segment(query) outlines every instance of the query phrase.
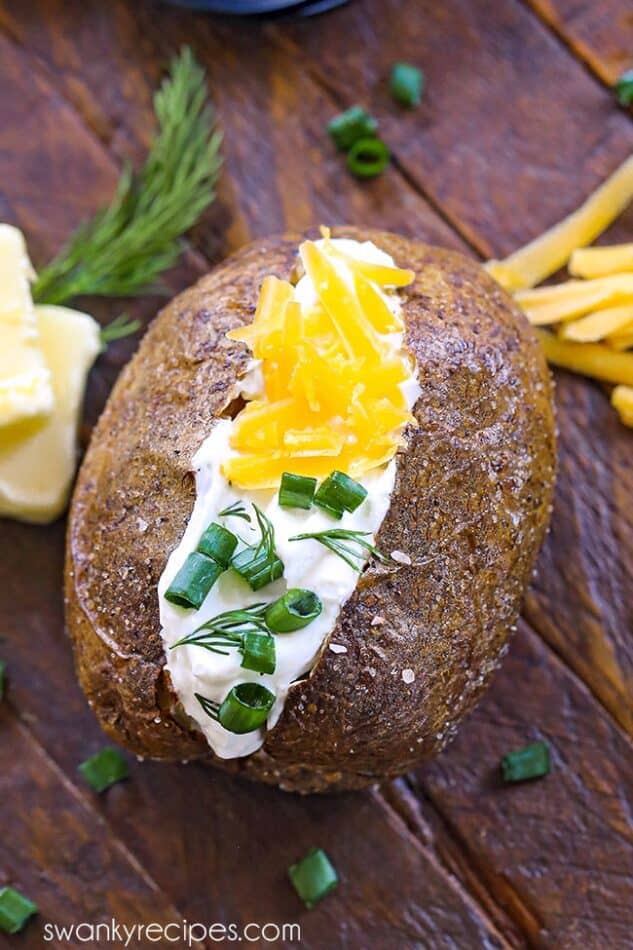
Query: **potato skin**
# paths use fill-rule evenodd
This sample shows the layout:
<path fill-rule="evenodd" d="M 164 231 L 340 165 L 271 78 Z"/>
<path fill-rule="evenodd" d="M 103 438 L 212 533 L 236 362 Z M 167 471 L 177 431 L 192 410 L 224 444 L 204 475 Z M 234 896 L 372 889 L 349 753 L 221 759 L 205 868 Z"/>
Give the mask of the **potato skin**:
<path fill-rule="evenodd" d="M 549 519 L 555 470 L 555 442 L 550 377 L 536 337 L 508 295 L 474 262 L 455 252 L 437 249 L 387 233 L 339 227 L 333 234 L 371 240 L 417 274 L 415 285 L 402 291 L 407 343 L 417 358 L 422 394 L 413 410 L 420 426 L 407 432 L 408 448 L 399 454 L 393 502 L 376 539 L 382 552 L 405 551 L 413 560 L 412 566 L 370 567 L 342 611 L 330 639 L 348 651 L 336 654 L 325 647 L 310 676 L 291 687 L 282 717 L 257 754 L 228 762 L 213 757 L 203 737 L 179 717 L 164 664 L 156 588 L 169 553 L 181 540 L 195 497 L 190 461 L 216 417 L 226 409 L 231 387 L 249 359 L 245 346 L 225 340 L 226 330 L 251 321 L 261 281 L 270 272 L 287 279 L 295 268 L 301 235 L 284 235 L 251 244 L 171 302 L 158 316 L 116 384 L 94 434 L 78 478 L 69 520 L 66 571 L 67 618 L 81 684 L 105 731 L 139 755 L 173 760 L 204 756 L 222 768 L 298 792 L 359 788 L 405 771 L 439 751 L 483 691 L 507 644 Z"/>

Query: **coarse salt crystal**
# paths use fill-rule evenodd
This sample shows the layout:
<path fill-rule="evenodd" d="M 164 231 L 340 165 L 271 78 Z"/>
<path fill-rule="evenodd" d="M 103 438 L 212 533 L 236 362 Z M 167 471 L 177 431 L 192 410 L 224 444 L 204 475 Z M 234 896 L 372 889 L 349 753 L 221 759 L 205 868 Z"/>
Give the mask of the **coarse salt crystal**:
<path fill-rule="evenodd" d="M 398 550 L 391 551 L 391 559 L 396 562 L 405 565 L 411 565 L 412 563 L 411 558 L 407 554 L 403 552 Z"/>
<path fill-rule="evenodd" d="M 146 531 L 148 527 L 148 523 L 143 519 L 139 517 L 138 519 L 137 517 L 137 524 L 139 532 L 143 533 Z"/>
<path fill-rule="evenodd" d="M 407 668 L 402 671 L 402 679 L 405 684 L 409 684 L 413 683 L 415 679 L 415 673 L 411 668 Z"/>
<path fill-rule="evenodd" d="M 384 617 L 383 617 L 379 615 L 375 615 L 372 620 L 371 622 L 371 626 L 373 627 L 382 625 L 386 622 Z"/>
<path fill-rule="evenodd" d="M 347 648 L 343 645 L 335 643 L 330 643 L 329 648 L 333 653 L 338 654 L 342 654 L 347 653 Z"/>

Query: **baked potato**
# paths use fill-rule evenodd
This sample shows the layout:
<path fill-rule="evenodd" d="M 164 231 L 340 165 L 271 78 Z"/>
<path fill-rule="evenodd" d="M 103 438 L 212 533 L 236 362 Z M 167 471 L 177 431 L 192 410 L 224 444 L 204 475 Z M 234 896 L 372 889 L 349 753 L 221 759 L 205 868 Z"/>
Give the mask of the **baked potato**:
<path fill-rule="evenodd" d="M 203 757 L 232 772 L 302 793 L 358 788 L 404 772 L 441 750 L 484 690 L 508 643 L 549 519 L 555 470 L 555 441 L 550 376 L 534 333 L 509 296 L 474 262 L 461 255 L 383 232 L 339 227 L 333 236 L 371 242 L 416 274 L 413 284 L 398 290 L 406 342 L 417 363 L 419 390 L 405 438 L 395 457 L 395 486 L 374 543 L 393 558 L 368 561 L 308 671 L 289 687 L 281 715 L 252 753 L 223 759 L 213 753 L 200 728 L 183 709 L 167 666 L 156 590 L 169 558 L 187 529 L 196 497 L 192 459 L 218 418 L 233 418 L 245 404 L 235 385 L 247 372 L 252 358 L 244 343 L 227 338 L 227 332 L 251 323 L 265 276 L 295 281 L 301 272 L 296 249 L 305 236 L 293 234 L 257 241 L 230 258 L 161 311 L 119 379 L 94 432 L 77 481 L 69 519 L 66 568 L 66 609 L 80 683 L 107 734 L 140 756 L 174 761 Z"/>

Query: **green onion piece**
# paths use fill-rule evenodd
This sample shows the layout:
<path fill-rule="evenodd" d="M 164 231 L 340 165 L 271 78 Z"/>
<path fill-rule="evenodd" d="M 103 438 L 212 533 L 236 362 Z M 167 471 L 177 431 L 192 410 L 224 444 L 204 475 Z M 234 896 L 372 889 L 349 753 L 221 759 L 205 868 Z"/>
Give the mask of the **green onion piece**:
<path fill-rule="evenodd" d="M 373 136 L 378 128 L 378 122 L 360 106 L 354 106 L 344 112 L 336 116 L 328 123 L 327 130 L 339 151 L 347 151 L 360 139 Z"/>
<path fill-rule="evenodd" d="M 284 566 L 282 561 L 273 553 L 272 558 L 268 551 L 248 546 L 232 559 L 231 566 L 249 585 L 253 591 L 261 588 L 283 576 Z"/>
<path fill-rule="evenodd" d="M 114 784 L 128 778 L 129 774 L 128 764 L 124 756 L 116 748 L 107 747 L 78 766 L 78 770 L 91 787 L 100 794 Z"/>
<path fill-rule="evenodd" d="M 0 702 L 4 699 L 6 684 L 6 662 L 1 660 L 0 661 Z"/>
<path fill-rule="evenodd" d="M 422 92 L 424 88 L 425 78 L 421 70 L 409 64 L 400 62 L 393 65 L 390 80 L 390 90 L 394 100 L 405 107 L 412 108 L 420 104 Z"/>
<path fill-rule="evenodd" d="M 549 773 L 551 766 L 550 755 L 548 745 L 542 741 L 530 745 L 505 755 L 501 761 L 503 780 L 507 783 L 519 782 L 544 776 Z"/>
<path fill-rule="evenodd" d="M 266 720 L 275 700 L 274 694 L 260 684 L 247 682 L 232 688 L 220 706 L 218 712 L 218 720 L 225 729 L 235 734 L 243 734 L 251 732 L 263 725 Z"/>
<path fill-rule="evenodd" d="M 322 603 L 316 594 L 309 590 L 301 589 L 290 589 L 282 597 L 270 604 L 265 613 L 265 621 L 269 629 L 275 633 L 288 633 L 304 628 L 320 615 L 322 608 Z"/>
<path fill-rule="evenodd" d="M 348 170 L 358 178 L 368 178 L 375 177 L 384 171 L 390 161 L 390 154 L 389 150 L 383 141 L 377 138 L 362 138 L 355 142 L 348 154 L 347 161 Z"/>
<path fill-rule="evenodd" d="M 319 848 L 311 848 L 303 859 L 290 867 L 288 873 L 291 882 L 296 892 L 307 908 L 310 909 L 336 887 L 339 879 L 336 871 L 324 851 Z"/>
<path fill-rule="evenodd" d="M 615 90 L 618 102 L 625 107 L 633 104 L 633 69 L 630 69 L 620 76 L 615 85 Z"/>
<path fill-rule="evenodd" d="M 197 547 L 197 551 L 211 558 L 225 569 L 228 567 L 231 558 L 237 546 L 238 540 L 236 536 L 230 531 L 218 523 L 212 523 L 205 531 L 201 537 Z"/>
<path fill-rule="evenodd" d="M 343 472 L 334 471 L 321 485 L 316 493 L 314 503 L 340 519 L 344 511 L 351 512 L 355 511 L 367 496 L 367 490 L 360 484 Z"/>
<path fill-rule="evenodd" d="M 29 919 L 39 911 L 36 904 L 12 887 L 6 886 L 0 889 L 0 930 L 9 934 L 15 934 L 22 930 Z"/>
<path fill-rule="evenodd" d="M 297 475 L 290 473 L 283 473 L 281 480 L 279 492 L 279 505 L 283 507 L 294 507 L 308 510 L 311 507 L 314 496 L 317 483 L 316 478 Z"/>
<path fill-rule="evenodd" d="M 220 564 L 200 552 L 194 552 L 189 554 L 184 564 L 178 572 L 165 593 L 165 599 L 171 603 L 182 607 L 199 609 L 219 576 L 223 573 L 224 569 Z"/>
<path fill-rule="evenodd" d="M 271 674 L 275 672 L 276 664 L 275 638 L 265 633 L 244 633 L 241 638 L 240 651 L 243 657 L 241 667 L 265 674 Z"/>

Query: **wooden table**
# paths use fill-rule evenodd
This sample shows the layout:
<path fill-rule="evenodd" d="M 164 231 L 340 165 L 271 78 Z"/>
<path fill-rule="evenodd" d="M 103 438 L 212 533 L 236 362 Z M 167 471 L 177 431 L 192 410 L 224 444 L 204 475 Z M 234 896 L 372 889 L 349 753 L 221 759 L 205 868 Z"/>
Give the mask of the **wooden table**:
<path fill-rule="evenodd" d="M 0 653 L 9 663 L 10 693 L 0 712 L 0 885 L 9 882 L 36 900 L 42 911 L 19 938 L 0 938 L 4 947 L 40 947 L 44 923 L 188 921 L 301 923 L 303 947 L 315 948 L 628 947 L 633 943 L 633 862 L 630 821 L 633 642 L 633 433 L 620 426 L 601 389 L 583 380 L 557 374 L 560 470 L 553 524 L 509 654 L 489 693 L 445 755 L 417 772 L 370 793 L 306 800 L 234 781 L 205 767 L 131 763 L 131 779 L 98 798 L 80 781 L 75 766 L 105 743 L 74 678 L 62 617 L 61 580 L 64 524 L 43 529 L 2 522 Z M 0 0 L 0 218 L 24 228 L 35 262 L 45 262 L 80 220 L 109 198 L 124 157 L 143 157 L 152 133 L 151 96 L 168 56 L 187 41 L 210 72 L 210 88 L 224 126 L 226 163 L 218 200 L 193 236 L 192 249 L 170 283 L 176 291 L 249 238 L 290 227 L 347 222 L 385 227 L 483 257 L 506 254 L 575 207 L 633 148 L 631 117 L 615 105 L 610 83 L 633 62 L 633 12 L 627 0 L 428 0 L 356 0 L 335 13 L 308 22 L 233 22 L 164 8 L 147 0 Z M 392 167 L 380 179 L 360 185 L 348 177 L 324 130 L 330 116 L 356 101 L 370 106 L 395 154 Z M 343 878 L 338 891 L 310 913 L 302 909 L 286 881 L 286 867 L 315 843 L 328 851 Z M 501 788 L 496 767 L 502 753 L 539 738 L 551 743 L 554 772 L 543 782 Z M 429 84 L 421 109 L 408 114 L 391 102 L 384 82 L 392 62 L 403 59 L 422 65 Z M 87 405 L 88 428 L 134 343 L 113 345 L 92 375 Z M 612 228 L 609 239 L 633 239 L 632 212 Z M 132 309 L 149 320 L 158 304 L 148 296 Z M 118 313 L 117 304 L 102 303 L 94 310 L 103 321 Z"/>

